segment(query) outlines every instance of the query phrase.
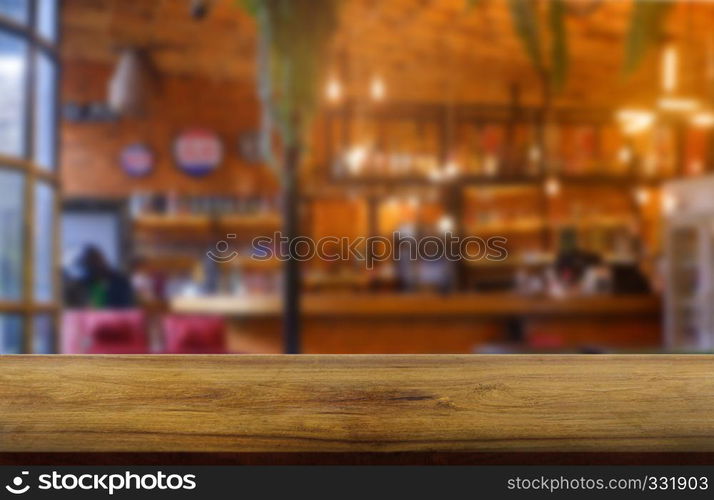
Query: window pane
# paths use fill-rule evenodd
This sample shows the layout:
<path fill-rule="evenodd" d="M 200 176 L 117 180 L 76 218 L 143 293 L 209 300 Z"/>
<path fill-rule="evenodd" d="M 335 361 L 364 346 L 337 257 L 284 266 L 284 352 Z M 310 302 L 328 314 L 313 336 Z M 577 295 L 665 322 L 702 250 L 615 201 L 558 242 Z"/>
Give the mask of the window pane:
<path fill-rule="evenodd" d="M 23 208 L 24 178 L 19 172 L 0 170 L 0 300 L 16 301 L 21 299 L 23 288 L 22 284 L 23 272 Z"/>
<path fill-rule="evenodd" d="M 29 15 L 28 0 L 0 0 L 0 16 L 6 17 L 21 24 L 27 24 Z"/>
<path fill-rule="evenodd" d="M 34 239 L 35 252 L 34 271 L 34 298 L 40 302 L 49 302 L 53 300 L 54 294 L 53 286 L 54 282 L 53 250 L 54 240 L 54 193 L 51 187 L 43 183 L 38 183 L 35 188 Z"/>
<path fill-rule="evenodd" d="M 55 161 L 55 115 L 56 111 L 55 102 L 55 94 L 56 72 L 54 62 L 45 54 L 39 51 L 37 61 L 37 83 L 36 87 L 34 161 L 43 168 L 53 168 Z"/>
<path fill-rule="evenodd" d="M 0 314 L 0 354 L 21 354 L 23 349 L 22 346 L 22 318 L 18 315 Z"/>
<path fill-rule="evenodd" d="M 26 72 L 27 44 L 15 37 L 0 33 L 0 154 L 15 156 L 24 156 L 24 145 L 25 135 L 24 131 L 25 119 L 24 115 L 26 98 L 25 77 Z"/>
<path fill-rule="evenodd" d="M 48 314 L 34 316 L 33 325 L 33 354 L 53 354 L 55 350 L 54 347 L 54 338 L 55 334 L 54 321 L 52 316 Z"/>
<path fill-rule="evenodd" d="M 50 41 L 56 41 L 57 21 L 57 0 L 38 0 L 37 11 L 37 31 L 40 36 Z"/>

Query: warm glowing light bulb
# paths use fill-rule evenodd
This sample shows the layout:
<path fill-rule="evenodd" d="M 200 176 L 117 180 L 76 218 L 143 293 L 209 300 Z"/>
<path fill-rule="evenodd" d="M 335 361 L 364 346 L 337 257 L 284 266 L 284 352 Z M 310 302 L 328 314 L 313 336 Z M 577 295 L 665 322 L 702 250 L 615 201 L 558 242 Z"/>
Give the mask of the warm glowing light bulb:
<path fill-rule="evenodd" d="M 542 157 L 540 147 L 536 145 L 532 145 L 529 149 L 528 154 L 529 160 L 533 163 L 538 163 Z"/>
<path fill-rule="evenodd" d="M 444 179 L 444 175 L 441 170 L 435 168 L 429 172 L 429 180 L 432 182 L 440 182 Z"/>
<path fill-rule="evenodd" d="M 676 112 L 688 112 L 695 111 L 699 107 L 699 103 L 697 100 L 689 98 L 673 97 L 664 97 L 658 100 L 659 106 L 662 110 Z"/>
<path fill-rule="evenodd" d="M 675 91 L 677 86 L 678 51 L 671 45 L 665 48 L 662 55 L 662 89 L 666 92 L 670 93 Z"/>
<path fill-rule="evenodd" d="M 384 83 L 380 77 L 376 76 L 372 80 L 370 88 L 370 92 L 372 99 L 376 101 L 380 101 L 384 99 L 386 95 L 386 89 Z"/>
<path fill-rule="evenodd" d="M 493 177 L 498 173 L 498 160 L 494 154 L 489 154 L 484 157 L 483 163 L 483 170 L 486 176 Z"/>
<path fill-rule="evenodd" d="M 708 112 L 702 112 L 696 114 L 692 117 L 691 122 L 695 127 L 704 128 L 711 128 L 714 124 L 714 113 Z"/>
<path fill-rule="evenodd" d="M 674 212 L 677 207 L 677 200 L 673 194 L 669 193 L 665 193 L 662 197 L 662 210 L 665 215 L 670 215 Z"/>
<path fill-rule="evenodd" d="M 444 216 L 439 219 L 438 224 L 438 228 L 440 232 L 446 233 L 453 232 L 455 226 L 453 218 L 449 216 Z"/>
<path fill-rule="evenodd" d="M 328 100 L 332 102 L 337 102 L 341 99 L 342 95 L 342 88 L 340 82 L 336 78 L 332 78 L 327 84 L 326 89 L 326 95 Z"/>
<path fill-rule="evenodd" d="M 345 159 L 347 165 L 349 169 L 352 174 L 358 174 L 361 170 L 364 163 L 367 157 L 367 148 L 363 146 L 356 146 L 347 152 Z"/>
<path fill-rule="evenodd" d="M 647 188 L 643 187 L 639 187 L 635 192 L 635 198 L 637 202 L 640 206 L 646 205 L 649 201 L 651 196 L 650 192 Z"/>
<path fill-rule="evenodd" d="M 628 165 L 632 160 L 633 155 L 631 148 L 628 146 L 623 146 L 618 152 L 618 160 L 621 164 Z"/>
<path fill-rule="evenodd" d="M 444 168 L 444 176 L 448 178 L 454 178 L 458 176 L 459 174 L 459 168 L 457 164 L 452 161 L 452 162 L 447 163 Z"/>
<path fill-rule="evenodd" d="M 555 178 L 549 178 L 545 183 L 544 189 L 546 194 L 550 197 L 557 196 L 560 192 L 561 188 L 559 180 Z"/>
<path fill-rule="evenodd" d="M 648 111 L 632 109 L 622 109 L 617 114 L 617 119 L 621 124 L 623 131 L 627 134 L 636 134 L 644 131 L 651 127 L 655 119 L 654 114 Z"/>

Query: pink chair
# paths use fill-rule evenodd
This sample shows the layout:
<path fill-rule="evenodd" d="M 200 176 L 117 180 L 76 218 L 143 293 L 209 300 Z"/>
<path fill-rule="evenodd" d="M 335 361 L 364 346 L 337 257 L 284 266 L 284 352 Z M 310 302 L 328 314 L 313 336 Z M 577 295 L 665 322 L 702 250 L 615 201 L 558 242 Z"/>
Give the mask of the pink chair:
<path fill-rule="evenodd" d="M 527 344 L 529 348 L 541 351 L 556 351 L 564 349 L 566 347 L 565 342 L 562 336 L 554 333 L 540 332 L 533 332 L 527 336 Z"/>
<path fill-rule="evenodd" d="M 223 354 L 227 352 L 226 345 L 226 327 L 225 322 L 222 318 L 213 316 L 169 315 L 163 319 L 163 328 L 165 347 L 164 352 L 171 354 Z"/>
<path fill-rule="evenodd" d="M 141 311 L 133 310 L 75 310 L 65 312 L 63 316 L 61 336 L 61 353 L 66 354 L 144 354 L 149 352 L 145 315 Z"/>

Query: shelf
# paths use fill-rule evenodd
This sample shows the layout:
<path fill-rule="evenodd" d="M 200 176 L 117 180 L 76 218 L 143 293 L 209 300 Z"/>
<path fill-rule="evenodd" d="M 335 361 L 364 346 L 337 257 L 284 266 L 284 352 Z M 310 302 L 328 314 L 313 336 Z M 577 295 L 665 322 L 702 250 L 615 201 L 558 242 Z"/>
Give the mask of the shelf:
<path fill-rule="evenodd" d="M 146 215 L 138 217 L 134 220 L 134 227 L 140 231 L 177 232 L 209 232 L 213 231 L 236 232 L 251 232 L 274 231 L 279 229 L 281 225 L 281 216 L 274 214 L 261 214 L 259 215 L 233 215 L 221 216 L 187 215 L 178 216 L 160 215 Z"/>
<path fill-rule="evenodd" d="M 247 270 L 279 270 L 282 268 L 283 262 L 275 258 L 264 260 L 255 259 L 250 257 L 239 257 L 223 263 L 219 263 L 222 267 L 231 268 L 237 268 Z"/>
<path fill-rule="evenodd" d="M 282 217 L 277 214 L 261 214 L 259 215 L 230 215 L 219 218 L 219 225 L 226 228 L 247 229 L 261 229 L 278 230 L 282 225 Z"/>
<path fill-rule="evenodd" d="M 536 221 L 517 222 L 507 223 L 494 223 L 478 225 L 470 225 L 465 228 L 465 233 L 474 235 L 485 234 L 509 233 L 530 232 L 541 231 L 547 227 L 547 224 L 543 221 L 540 220 Z"/>
<path fill-rule="evenodd" d="M 147 268 L 153 271 L 165 271 L 169 272 L 182 271 L 189 271 L 194 268 L 199 259 L 193 256 L 185 255 L 143 255 L 139 254 L 138 257 L 141 262 L 143 267 Z"/>
<path fill-rule="evenodd" d="M 565 227 L 572 227 L 580 229 L 584 227 L 617 227 L 629 224 L 629 219 L 626 215 L 621 217 L 609 217 L 587 218 L 579 220 L 569 220 L 554 222 L 535 221 L 502 223 L 467 226 L 464 231 L 466 234 L 481 235 L 485 234 L 492 235 L 500 233 L 504 234 L 525 233 L 541 231 L 547 229 L 557 229 Z"/>
<path fill-rule="evenodd" d="M 190 271 L 203 260 L 203 255 L 172 255 L 167 253 L 166 255 L 138 255 L 144 266 L 154 271 L 165 271 L 169 272 L 180 271 Z M 240 256 L 226 262 L 218 262 L 219 266 L 226 269 L 265 270 L 279 270 L 283 263 L 277 259 L 261 260 Z"/>
<path fill-rule="evenodd" d="M 547 177 L 541 175 L 535 176 L 491 176 L 464 174 L 446 180 L 436 181 L 424 176 L 405 175 L 383 176 L 356 176 L 334 177 L 329 180 L 333 184 L 350 186 L 359 185 L 419 185 L 440 186 L 459 185 L 459 187 L 514 186 L 519 186 L 532 188 L 541 187 Z M 610 187 L 614 186 L 657 185 L 668 179 L 655 177 L 645 178 L 628 175 L 587 175 L 557 174 L 553 176 L 561 182 L 567 184 L 589 186 L 603 186 Z"/>
<path fill-rule="evenodd" d="M 620 217 L 615 216 L 611 217 L 588 217 L 577 220 L 567 220 L 550 223 L 553 228 L 572 227 L 577 228 L 598 226 L 602 227 L 603 226 L 616 227 L 629 224 L 630 221 L 627 216 L 622 216 Z"/>
<path fill-rule="evenodd" d="M 541 268 L 552 265 L 555 259 L 555 257 L 551 255 L 538 260 L 530 260 L 519 257 L 510 257 L 502 261 L 476 260 L 470 260 L 466 259 L 462 261 L 466 266 L 471 268 L 492 269 L 534 268 Z"/>

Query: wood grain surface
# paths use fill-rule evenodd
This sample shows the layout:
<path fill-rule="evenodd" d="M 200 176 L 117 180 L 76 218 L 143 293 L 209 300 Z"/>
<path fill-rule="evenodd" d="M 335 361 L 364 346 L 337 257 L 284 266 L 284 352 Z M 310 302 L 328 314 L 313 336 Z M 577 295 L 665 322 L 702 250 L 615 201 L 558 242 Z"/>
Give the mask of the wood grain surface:
<path fill-rule="evenodd" d="M 110 356 L 76 357 L 0 356 L 0 452 L 499 452 L 714 452 L 714 356 L 491 356 Z"/>

